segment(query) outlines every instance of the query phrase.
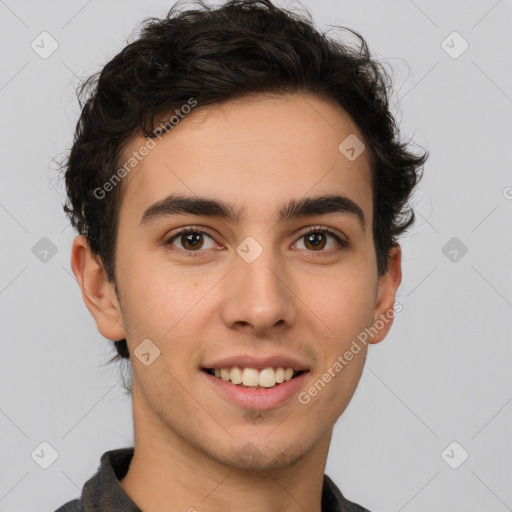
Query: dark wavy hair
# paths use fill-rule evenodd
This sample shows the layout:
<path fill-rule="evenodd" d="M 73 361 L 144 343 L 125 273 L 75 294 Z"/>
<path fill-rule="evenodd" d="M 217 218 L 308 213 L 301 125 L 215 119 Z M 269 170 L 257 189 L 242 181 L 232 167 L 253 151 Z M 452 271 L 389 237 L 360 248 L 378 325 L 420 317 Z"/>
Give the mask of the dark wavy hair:
<path fill-rule="evenodd" d="M 86 237 L 93 253 L 99 256 L 108 278 L 115 286 L 115 252 L 119 210 L 123 187 L 122 182 L 100 200 L 94 192 L 108 181 L 121 164 L 124 150 L 137 135 L 153 138 L 161 134 L 154 128 L 157 121 L 194 98 L 200 107 L 240 97 L 265 93 L 312 93 L 335 101 L 348 112 L 364 136 L 371 160 L 374 213 L 373 218 L 373 235 L 379 276 L 386 272 L 389 250 L 414 220 L 414 212 L 408 205 L 409 198 L 420 177 L 428 152 L 416 156 L 400 138 L 399 129 L 390 109 L 391 78 L 382 64 L 373 58 L 363 37 L 351 29 L 336 27 L 356 37 L 358 44 L 339 41 L 316 29 L 309 12 L 300 13 L 277 7 L 269 0 L 231 0 L 218 7 L 209 6 L 202 1 L 195 2 L 197 9 L 179 10 L 180 2 L 174 5 L 164 19 L 148 18 L 142 21 L 139 36 L 108 62 L 102 70 L 83 81 L 77 91 L 81 112 L 71 149 L 60 170 L 65 172 L 67 199 L 64 210 L 74 228 Z M 130 359 L 126 340 L 117 340 L 115 344 L 118 355 L 111 360 Z"/>

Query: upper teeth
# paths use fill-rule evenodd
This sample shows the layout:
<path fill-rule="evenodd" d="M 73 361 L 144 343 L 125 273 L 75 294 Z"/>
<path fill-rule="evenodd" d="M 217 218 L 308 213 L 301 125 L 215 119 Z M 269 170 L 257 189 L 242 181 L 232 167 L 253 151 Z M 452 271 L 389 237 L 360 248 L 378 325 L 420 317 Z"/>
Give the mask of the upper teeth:
<path fill-rule="evenodd" d="M 214 370 L 215 376 L 225 381 L 230 381 L 236 385 L 242 384 L 246 386 L 255 387 L 259 386 L 269 388 L 285 381 L 291 380 L 295 372 L 293 368 L 286 368 L 280 367 L 274 368 L 270 367 L 259 370 L 254 368 L 242 368 L 235 366 L 230 368 L 217 368 Z"/>

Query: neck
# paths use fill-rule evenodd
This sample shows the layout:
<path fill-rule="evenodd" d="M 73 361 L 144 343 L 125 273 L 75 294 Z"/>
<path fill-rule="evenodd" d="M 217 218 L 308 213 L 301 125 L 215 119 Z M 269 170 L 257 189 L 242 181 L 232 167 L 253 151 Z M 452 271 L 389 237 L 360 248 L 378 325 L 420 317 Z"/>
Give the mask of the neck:
<path fill-rule="evenodd" d="M 134 395 L 134 415 L 135 451 L 127 474 L 120 482 L 122 488 L 139 508 L 145 512 L 164 512 L 187 511 L 229 512 L 243 510 L 254 512 L 292 512 L 299 508 L 313 512 L 321 512 L 323 477 L 332 431 L 327 432 L 320 442 L 299 459 L 277 468 L 267 469 L 263 468 L 255 471 L 237 468 L 224 463 L 192 445 L 145 410 L 137 402 Z"/>

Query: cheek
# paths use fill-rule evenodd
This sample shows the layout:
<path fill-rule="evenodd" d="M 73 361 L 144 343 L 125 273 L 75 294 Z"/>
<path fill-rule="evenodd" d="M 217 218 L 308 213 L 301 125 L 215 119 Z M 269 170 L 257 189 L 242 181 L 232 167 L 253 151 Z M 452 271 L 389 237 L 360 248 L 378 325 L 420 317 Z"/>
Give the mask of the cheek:
<path fill-rule="evenodd" d="M 153 338 L 165 342 L 175 331 L 180 329 L 183 322 L 187 323 L 192 319 L 199 320 L 199 310 L 197 306 L 215 281 L 213 278 L 199 279 L 188 269 L 174 269 L 165 261 L 152 261 L 147 254 L 133 254 L 119 265 L 119 280 L 121 284 L 123 317 L 126 325 L 133 338 Z"/>
<path fill-rule="evenodd" d="M 323 422 L 327 416 L 334 423 L 346 408 L 352 397 L 359 382 L 367 355 L 367 345 L 357 338 L 372 324 L 374 305 L 374 284 L 369 280 L 346 277 L 330 280 L 328 292 L 324 293 L 318 317 L 329 327 L 329 336 L 322 339 L 322 358 L 310 386 L 301 397 L 300 404 L 306 404 L 304 410 L 311 412 L 310 418 L 323 418 L 316 427 L 323 428 Z"/>
<path fill-rule="evenodd" d="M 305 286 L 300 296 L 306 297 L 305 303 L 309 305 L 314 313 L 318 316 L 319 320 L 324 322 L 330 329 L 331 334 L 336 336 L 337 342 L 346 342 L 348 338 L 355 336 L 363 329 L 371 325 L 375 303 L 376 289 L 376 282 L 370 278 L 371 273 L 358 270 L 351 272 L 347 272 L 326 276 L 322 279 L 314 278 L 315 286 Z"/>
<path fill-rule="evenodd" d="M 126 337 L 130 352 L 134 352 L 143 340 L 150 339 L 160 351 L 158 358 L 148 367 L 141 365 L 138 361 L 134 361 L 134 373 L 155 407 L 160 401 L 167 406 L 174 406 L 179 402 L 180 398 L 167 396 L 161 389 L 179 389 L 177 382 L 185 382 L 196 368 L 196 358 L 201 342 L 201 337 L 197 335 L 208 330 L 204 314 L 204 299 L 209 287 L 197 284 L 197 279 L 175 272 L 166 274 L 156 267 L 142 269 L 138 272 L 133 272 L 126 277 L 124 289 L 126 297 L 122 310 L 126 328 Z"/>

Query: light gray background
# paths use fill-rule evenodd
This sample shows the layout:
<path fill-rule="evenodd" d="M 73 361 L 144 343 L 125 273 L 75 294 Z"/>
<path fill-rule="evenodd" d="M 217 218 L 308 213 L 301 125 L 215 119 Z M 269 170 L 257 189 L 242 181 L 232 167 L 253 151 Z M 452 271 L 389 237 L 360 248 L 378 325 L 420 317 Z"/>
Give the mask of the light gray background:
<path fill-rule="evenodd" d="M 374 54 L 395 67 L 397 113 L 404 136 L 412 138 L 431 153 L 419 191 L 413 198 L 418 222 L 403 242 L 403 280 L 398 297 L 404 308 L 385 342 L 370 348 L 368 362 L 354 399 L 336 428 L 326 471 L 351 499 L 375 511 L 512 511 L 512 407 L 510 322 L 512 310 L 512 187 L 510 156 L 512 128 L 512 0 L 451 1 L 401 0 L 387 1 L 305 0 L 319 27 L 337 23 L 357 30 L 366 38 Z M 60 208 L 65 196 L 51 161 L 70 147 L 78 113 L 74 90 L 78 76 L 90 75 L 120 50 L 143 17 L 164 15 L 173 3 L 164 1 L 63 1 L 48 2 L 0 0 L 0 139 L 2 146 L 0 217 L 2 229 L 0 291 L 1 322 L 0 423 L 0 511 L 52 510 L 78 496 L 83 485 L 96 471 L 103 451 L 133 445 L 130 397 L 124 396 L 116 366 L 101 366 L 113 353 L 108 342 L 98 333 L 70 269 L 70 247 L 75 234 Z M 43 30 L 49 32 L 60 46 L 48 59 L 42 59 L 30 46 Z M 44 440 L 58 451 L 58 459 L 45 471 L 30 456 Z M 469 43 L 469 48 L 455 60 L 440 45 L 455 30 Z M 42 237 L 50 238 L 58 252 L 44 263 L 31 250 Z M 469 249 L 453 263 L 441 250 L 455 236 Z M 457 469 L 452 469 L 440 455 L 453 440 L 459 443 L 446 459 L 455 464 L 465 449 L 470 457 Z M 445 42 L 458 52 L 461 42 L 451 39 Z"/>

